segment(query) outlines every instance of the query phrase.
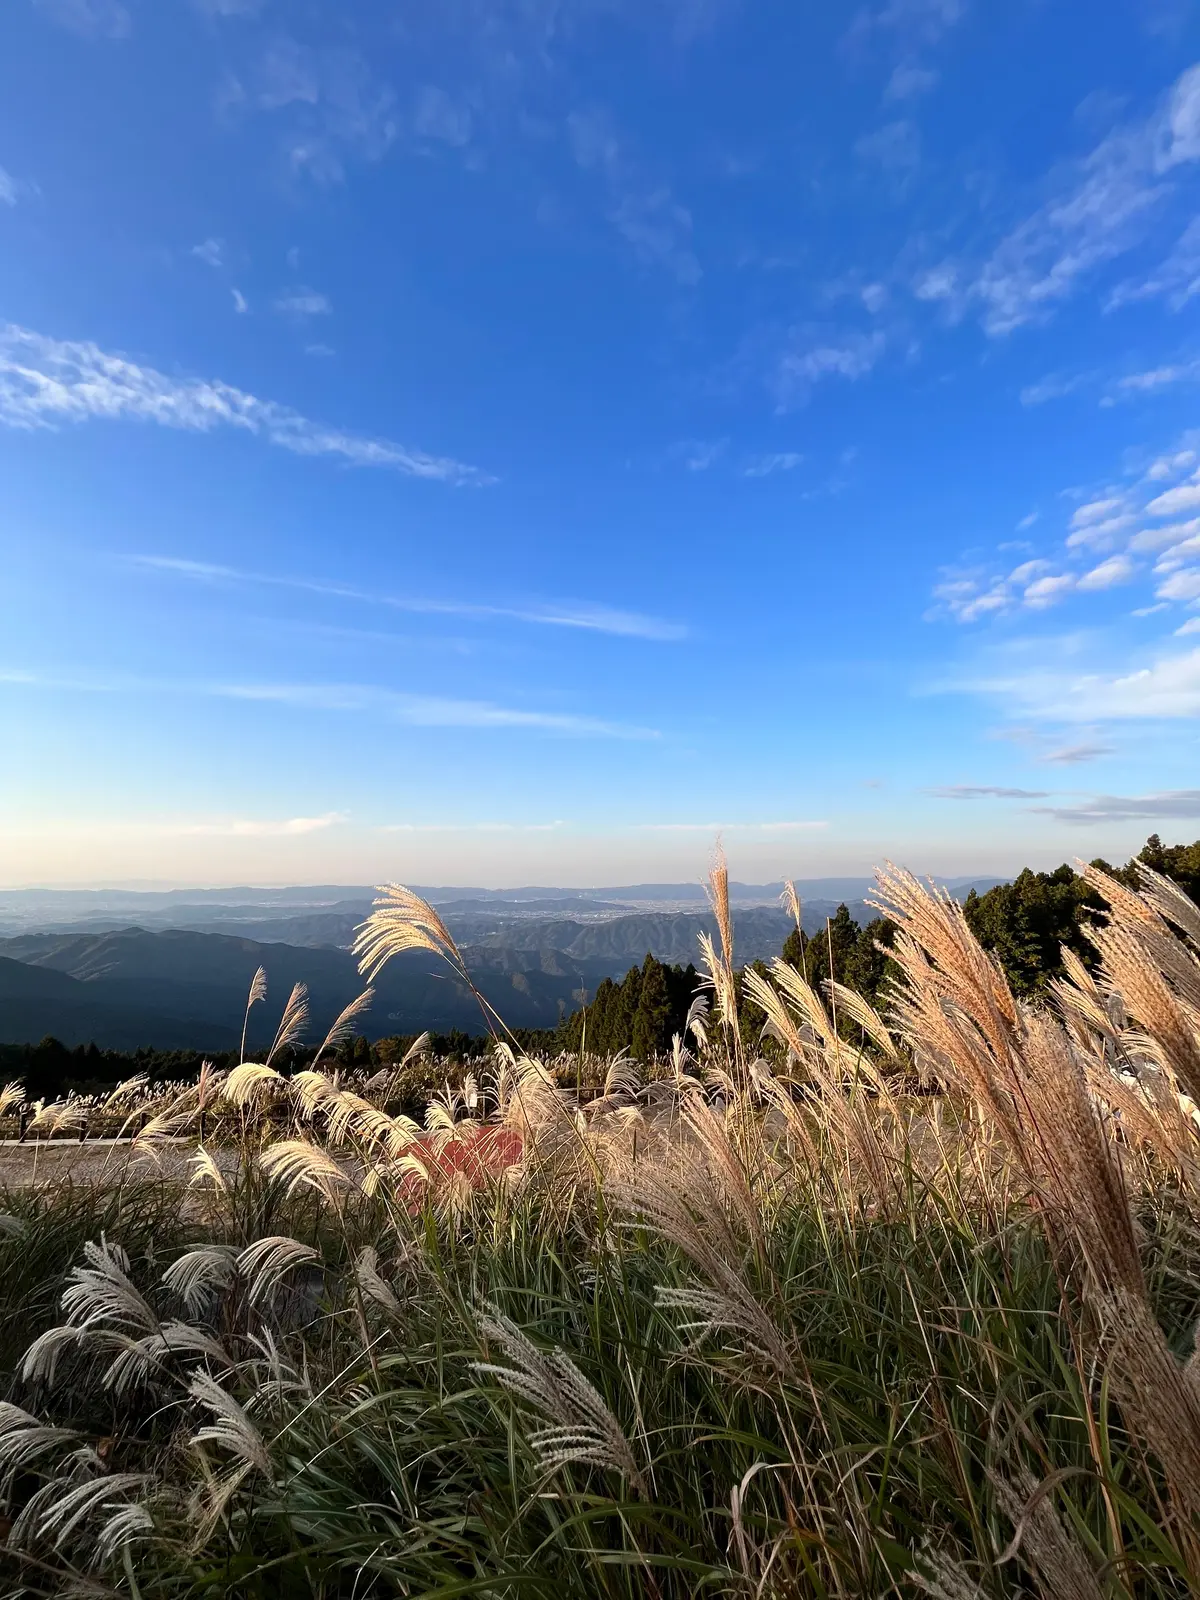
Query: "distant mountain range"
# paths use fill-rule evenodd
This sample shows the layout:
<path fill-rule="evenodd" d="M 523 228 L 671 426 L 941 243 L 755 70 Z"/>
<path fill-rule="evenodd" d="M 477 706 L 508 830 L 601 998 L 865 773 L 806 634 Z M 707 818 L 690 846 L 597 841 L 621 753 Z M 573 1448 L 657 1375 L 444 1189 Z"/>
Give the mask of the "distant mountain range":
<path fill-rule="evenodd" d="M 0 889 L 0 933 L 101 922 L 114 926 L 176 927 L 246 919 L 253 913 L 260 921 L 312 912 L 363 915 L 377 893 L 372 886 L 316 885 L 267 888 L 246 886 L 223 888 L 154 890 L 108 889 Z M 503 890 L 466 887 L 412 886 L 433 904 L 465 914 L 495 911 L 507 916 L 591 916 L 707 905 L 703 885 L 697 882 L 640 884 L 605 888 L 560 888 L 535 886 Z M 795 885 L 802 899 L 833 903 L 861 901 L 874 890 L 874 880 L 865 876 L 798 880 Z M 783 882 L 755 885 L 732 882 L 729 890 L 733 906 L 779 905 Z M 964 894 L 969 886 L 989 887 L 1001 878 L 946 880 L 946 887 Z"/>
<path fill-rule="evenodd" d="M 248 984 L 259 964 L 268 971 L 269 1003 L 254 1009 L 250 1046 L 266 1045 L 293 983 L 304 982 L 309 990 L 312 1035 L 318 1039 L 363 985 L 348 947 L 374 899 L 370 888 L 331 886 L 281 890 L 135 891 L 0 891 L 0 1005 L 0 1043 L 34 1042 L 50 1033 L 64 1042 L 130 1050 L 139 1046 L 225 1050 L 238 1043 Z M 684 964 L 698 957 L 697 935 L 716 928 L 696 886 L 656 884 L 605 890 L 428 890 L 461 947 L 474 983 L 513 1028 L 553 1027 L 606 977 L 619 977 L 651 951 L 659 960 Z M 438 959 L 411 951 L 385 967 L 363 1029 L 371 1035 L 482 1028 L 479 1007 L 470 992 Z M 738 886 L 735 893 L 735 953 L 738 963 L 777 955 L 792 923 L 778 903 L 778 885 Z M 806 929 L 817 930 L 843 900 L 860 923 L 874 914 L 863 905 L 868 879 L 826 879 L 800 885 Z M 970 880 L 981 890 L 1000 880 Z"/>

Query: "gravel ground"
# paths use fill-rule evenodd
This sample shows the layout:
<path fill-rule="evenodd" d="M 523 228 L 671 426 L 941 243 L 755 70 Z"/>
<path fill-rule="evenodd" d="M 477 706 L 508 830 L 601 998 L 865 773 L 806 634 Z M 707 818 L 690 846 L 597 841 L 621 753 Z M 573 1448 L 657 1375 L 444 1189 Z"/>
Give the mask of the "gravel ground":
<path fill-rule="evenodd" d="M 159 1175 L 187 1180 L 190 1175 L 189 1162 L 195 1148 L 194 1142 L 182 1140 L 158 1147 L 159 1162 L 142 1152 L 132 1154 L 129 1140 L 92 1140 L 81 1143 L 77 1140 L 29 1141 L 22 1143 L 0 1140 L 0 1188 L 21 1188 L 56 1184 L 65 1180 L 87 1183 L 103 1182 L 119 1183 L 124 1176 L 139 1177 Z M 232 1164 L 229 1153 L 218 1151 L 215 1156 L 223 1169 Z"/>

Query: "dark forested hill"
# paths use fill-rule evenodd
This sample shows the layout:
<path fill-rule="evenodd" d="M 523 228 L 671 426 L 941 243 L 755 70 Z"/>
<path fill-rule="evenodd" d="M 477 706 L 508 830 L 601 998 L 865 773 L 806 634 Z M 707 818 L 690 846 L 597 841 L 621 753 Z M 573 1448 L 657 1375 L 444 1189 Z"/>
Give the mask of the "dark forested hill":
<path fill-rule="evenodd" d="M 268 973 L 269 1001 L 253 1012 L 249 1043 L 257 1049 L 267 1042 L 293 983 L 307 984 L 313 1029 L 319 1037 L 363 985 L 349 951 L 265 943 L 218 934 L 128 929 L 95 935 L 28 935 L 0 942 L 5 977 L 0 990 L 0 1041 L 22 1043 L 51 1033 L 65 1042 L 127 1047 L 133 1043 L 167 1047 L 224 1048 L 239 1035 L 248 986 L 259 964 Z M 378 980 L 376 1001 L 365 1023 L 374 1034 L 435 1029 L 480 1028 L 480 1012 L 474 999 L 441 962 L 417 952 L 392 962 Z M 553 1026 L 578 1003 L 576 996 L 591 972 L 571 964 L 547 972 L 540 954 L 508 966 L 501 960 L 477 963 L 476 983 L 514 1027 Z"/>
<path fill-rule="evenodd" d="M 70 1044 L 97 1041 L 111 1048 L 133 1050 L 151 1040 L 162 1049 L 174 1049 L 202 1043 L 213 1051 L 230 1048 L 237 1042 L 239 1022 L 236 1013 L 215 1018 L 193 1015 L 187 1008 L 181 1016 L 156 1003 L 152 995 L 136 999 L 108 994 L 102 986 L 83 981 L 65 972 L 0 956 L 0 1039 L 4 1042 L 32 1042 L 52 1033 Z"/>

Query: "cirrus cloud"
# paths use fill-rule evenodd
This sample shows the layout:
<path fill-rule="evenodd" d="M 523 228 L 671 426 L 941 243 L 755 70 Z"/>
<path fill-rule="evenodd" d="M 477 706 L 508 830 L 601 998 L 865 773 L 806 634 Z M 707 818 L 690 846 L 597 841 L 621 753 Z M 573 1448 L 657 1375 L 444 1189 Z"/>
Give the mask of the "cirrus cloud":
<path fill-rule="evenodd" d="M 253 435 L 297 455 L 336 458 L 350 465 L 383 467 L 416 477 L 457 484 L 490 482 L 486 474 L 464 463 L 415 450 L 389 440 L 362 435 L 316 423 L 287 406 L 259 398 L 219 380 L 174 377 L 103 349 L 89 341 L 58 340 L 12 324 L 0 328 L 0 425 L 27 430 L 46 429 L 93 420 L 142 422 L 202 434 L 226 428 Z"/>

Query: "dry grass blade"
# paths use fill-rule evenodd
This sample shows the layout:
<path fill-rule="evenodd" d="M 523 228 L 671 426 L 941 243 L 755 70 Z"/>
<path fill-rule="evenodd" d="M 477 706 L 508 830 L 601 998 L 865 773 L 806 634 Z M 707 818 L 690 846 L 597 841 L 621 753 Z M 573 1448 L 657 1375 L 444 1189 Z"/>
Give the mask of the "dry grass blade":
<path fill-rule="evenodd" d="M 461 969 L 462 962 L 453 938 L 433 907 L 414 892 L 400 885 L 392 884 L 379 887 L 374 909 L 357 931 L 352 950 L 359 959 L 360 972 L 371 982 L 391 957 L 411 949 L 422 949 L 442 956 Z"/>
<path fill-rule="evenodd" d="M 864 1031 L 873 1044 L 892 1062 L 898 1059 L 897 1048 L 881 1017 L 857 992 L 833 980 L 826 980 L 825 988 L 836 1004 L 839 1014 L 850 1019 Z"/>
<path fill-rule="evenodd" d="M 9 1485 L 15 1473 L 29 1469 L 36 1461 L 77 1441 L 77 1435 L 73 1430 L 49 1425 L 9 1401 L 0 1401 L 0 1484 Z"/>
<path fill-rule="evenodd" d="M 304 1069 L 294 1074 L 289 1081 L 289 1088 L 294 1101 L 298 1103 L 300 1115 L 304 1120 L 309 1120 L 335 1100 L 339 1092 L 335 1078 L 331 1078 L 322 1072 L 311 1069 Z"/>
<path fill-rule="evenodd" d="M 172 1356 L 206 1356 L 223 1369 L 234 1367 L 233 1360 L 216 1339 L 202 1329 L 177 1319 L 162 1324 L 156 1332 L 137 1339 L 119 1338 L 119 1352 L 104 1372 L 102 1385 L 120 1399 L 162 1371 Z"/>
<path fill-rule="evenodd" d="M 549 1426 L 531 1432 L 527 1439 L 544 1469 L 550 1472 L 568 1464 L 583 1464 L 616 1471 L 643 1498 L 649 1487 L 621 1426 L 602 1395 L 562 1350 L 540 1351 L 513 1322 L 494 1310 L 479 1317 L 479 1328 L 487 1342 L 498 1345 L 511 1366 L 485 1362 L 472 1363 L 476 1374 L 491 1376 L 547 1419 Z"/>
<path fill-rule="evenodd" d="M 603 1087 L 603 1095 L 605 1099 L 634 1100 L 642 1088 L 641 1068 L 623 1052 L 612 1060 L 606 1072 Z"/>
<path fill-rule="evenodd" d="M 192 1397 L 213 1414 L 214 1421 L 198 1429 L 191 1439 L 192 1445 L 217 1444 L 243 1465 L 260 1472 L 269 1479 L 271 1472 L 270 1458 L 263 1438 L 240 1404 L 205 1371 L 197 1371 L 193 1376 L 189 1390 Z"/>
<path fill-rule="evenodd" d="M 430 1047 L 431 1036 L 429 1032 L 425 1031 L 416 1038 L 403 1057 L 400 1063 L 401 1068 L 406 1067 L 426 1054 Z"/>
<path fill-rule="evenodd" d="M 257 1100 L 266 1087 L 284 1083 L 282 1075 L 267 1063 L 243 1062 L 229 1072 L 222 1086 L 223 1097 L 229 1103 L 242 1110 Z"/>
<path fill-rule="evenodd" d="M 1123 1004 L 1155 1040 L 1171 1068 L 1192 1100 L 1200 1102 L 1200 964 L 1170 932 L 1149 904 L 1094 867 L 1086 870 L 1089 883 L 1111 901 L 1109 923 L 1094 927 L 1088 932 L 1102 959 L 1104 978 L 1122 998 Z"/>
<path fill-rule="evenodd" d="M 140 1096 L 148 1087 L 148 1079 L 146 1075 L 140 1073 L 119 1083 L 108 1095 L 105 1102 L 106 1107 L 113 1107 L 125 1099 L 132 1097 Z M 0 1094 L 0 1108 L 3 1103 L 3 1096 Z"/>
<path fill-rule="evenodd" d="M 164 1272 L 162 1280 L 164 1287 L 180 1297 L 191 1315 L 200 1316 L 215 1296 L 231 1287 L 236 1277 L 236 1247 L 213 1242 L 184 1253 Z"/>
<path fill-rule="evenodd" d="M 308 1017 L 307 986 L 299 981 L 293 987 L 272 1044 L 267 1056 L 267 1066 L 280 1053 L 299 1041 L 307 1024 Z"/>
<path fill-rule="evenodd" d="M 997 1564 L 1004 1564 L 1020 1550 L 1028 1565 L 1032 1568 L 1042 1600 L 1107 1600 L 1107 1593 L 1079 1541 L 1064 1526 L 1053 1506 L 1053 1480 L 1039 1485 L 1027 1469 L 1022 1469 L 1012 1483 L 997 1474 L 991 1478 L 999 1503 L 1014 1526 L 1014 1537 Z"/>
<path fill-rule="evenodd" d="M 730 1028 L 737 1028 L 737 1012 L 736 993 L 732 972 L 717 954 L 710 935 L 703 930 L 697 937 L 701 952 L 701 964 L 706 980 L 717 997 L 718 1008 L 723 1022 Z"/>
<path fill-rule="evenodd" d="M 640 1162 L 611 1176 L 605 1186 L 612 1203 L 638 1226 L 645 1227 L 677 1247 L 706 1277 L 712 1289 L 663 1290 L 674 1308 L 696 1313 L 703 1327 L 720 1327 L 740 1331 L 748 1349 L 779 1378 L 794 1379 L 796 1371 L 794 1354 L 786 1337 L 743 1274 L 742 1265 L 746 1252 L 731 1226 L 720 1193 L 703 1161 L 693 1157 L 680 1172 L 667 1172 L 661 1164 Z"/>
<path fill-rule="evenodd" d="M 369 986 L 365 991 L 343 1009 L 326 1036 L 316 1053 L 313 1063 L 314 1068 L 327 1050 L 336 1048 L 340 1044 L 352 1038 L 355 1032 L 355 1023 L 370 1007 L 374 999 L 375 990 Z"/>
<path fill-rule="evenodd" d="M 922 1568 L 913 1570 L 911 1577 L 922 1593 L 930 1596 L 932 1600 L 986 1600 L 985 1592 L 979 1581 L 972 1577 L 965 1565 L 951 1554 L 926 1545 L 921 1554 Z"/>
<path fill-rule="evenodd" d="M 399 1318 L 402 1313 L 402 1307 L 395 1293 L 379 1273 L 377 1252 L 374 1247 L 367 1246 L 360 1251 L 355 1264 L 355 1278 L 359 1289 L 363 1296 L 381 1307 L 392 1317 Z"/>
<path fill-rule="evenodd" d="M 780 897 L 780 901 L 791 916 L 796 926 L 797 932 L 802 931 L 802 903 L 793 881 L 788 878 L 784 884 Z"/>
<path fill-rule="evenodd" d="M 218 1192 L 227 1192 L 228 1186 L 224 1173 L 208 1150 L 201 1146 L 198 1147 L 191 1160 L 193 1171 L 189 1181 L 189 1186 L 198 1186 L 205 1182 L 211 1182 Z"/>
<path fill-rule="evenodd" d="M 1176 882 L 1142 863 L 1137 863 L 1138 874 L 1143 883 L 1142 899 L 1155 909 L 1162 918 L 1180 928 L 1193 943 L 1200 948 L 1200 909 L 1183 891 Z"/>
<path fill-rule="evenodd" d="M 706 889 L 710 907 L 716 920 L 721 943 L 722 959 L 725 966 L 732 971 L 733 964 L 733 931 L 729 900 L 729 883 L 727 862 L 722 848 L 718 842 L 709 871 Z"/>
<path fill-rule="evenodd" d="M 240 1252 L 236 1262 L 238 1273 L 248 1283 L 248 1299 L 251 1304 L 259 1304 L 274 1292 L 286 1275 L 297 1267 L 317 1263 L 320 1259 L 319 1251 L 291 1237 L 275 1235 L 258 1240 Z"/>
<path fill-rule="evenodd" d="M 338 1189 L 349 1187 L 350 1179 L 335 1160 L 319 1147 L 304 1139 L 290 1139 L 271 1143 L 259 1157 L 261 1168 L 268 1176 L 286 1184 L 289 1195 L 301 1186 L 313 1187 L 332 1203 Z"/>
<path fill-rule="evenodd" d="M 129 1278 L 130 1261 L 124 1249 L 103 1239 L 99 1243 L 89 1242 L 82 1248 L 87 1265 L 73 1267 L 61 1303 L 71 1325 L 78 1329 L 86 1329 L 101 1321 L 111 1327 L 141 1333 L 158 1331 L 158 1316 Z"/>
<path fill-rule="evenodd" d="M 264 967 L 260 965 L 257 969 L 251 982 L 245 1012 L 239 1060 L 244 1060 L 246 1053 L 246 1043 L 250 1013 L 254 1004 L 265 1000 L 267 995 L 267 975 Z"/>
<path fill-rule="evenodd" d="M 146 1475 L 135 1473 L 118 1473 L 75 1483 L 66 1480 L 52 1483 L 29 1500 L 14 1523 L 10 1535 L 12 1544 L 17 1548 L 32 1549 L 48 1546 L 57 1550 L 63 1550 L 78 1531 L 98 1513 L 107 1513 L 106 1524 L 116 1515 L 121 1516 L 125 1539 L 152 1530 L 153 1524 L 142 1508 L 131 1506 L 127 1495 L 144 1490 L 148 1481 Z M 106 1542 L 110 1548 L 118 1548 L 123 1539 L 109 1531 Z M 95 1530 L 88 1529 L 88 1543 L 97 1537 Z M 141 1516 L 129 1517 L 130 1511 L 141 1511 Z"/>

